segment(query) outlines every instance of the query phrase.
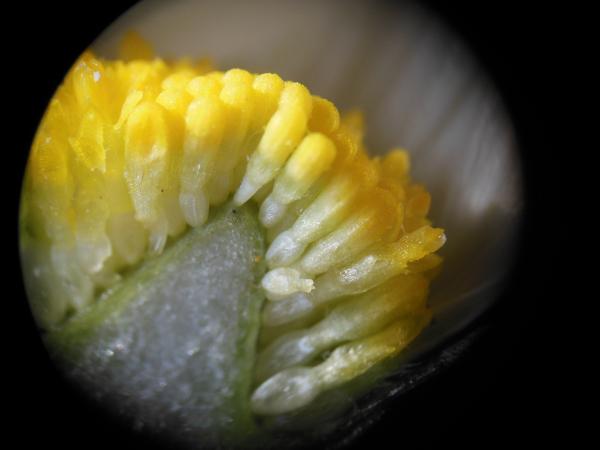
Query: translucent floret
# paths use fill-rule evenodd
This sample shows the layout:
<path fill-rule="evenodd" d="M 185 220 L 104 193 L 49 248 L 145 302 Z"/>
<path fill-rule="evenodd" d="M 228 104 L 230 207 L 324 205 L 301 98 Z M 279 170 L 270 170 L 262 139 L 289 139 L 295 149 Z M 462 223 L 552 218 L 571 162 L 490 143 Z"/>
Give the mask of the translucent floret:
<path fill-rule="evenodd" d="M 256 369 L 257 379 L 263 380 L 288 367 L 309 362 L 321 353 L 345 342 L 364 337 L 379 330 L 398 317 L 424 307 L 428 283 L 421 274 L 397 277 L 365 293 L 354 296 L 333 309 L 324 319 L 310 328 L 292 332 L 281 337 L 270 344 L 259 356 Z"/>
<path fill-rule="evenodd" d="M 257 388 L 252 395 L 251 405 L 255 413 L 265 415 L 279 414 L 289 412 L 307 405 L 320 393 L 344 383 L 362 374 L 379 362 L 398 353 L 412 341 L 429 321 L 431 314 L 425 310 L 394 322 L 383 330 L 365 338 L 355 340 L 350 343 L 337 347 L 325 361 L 313 367 L 295 367 L 282 370 L 268 379 Z"/>

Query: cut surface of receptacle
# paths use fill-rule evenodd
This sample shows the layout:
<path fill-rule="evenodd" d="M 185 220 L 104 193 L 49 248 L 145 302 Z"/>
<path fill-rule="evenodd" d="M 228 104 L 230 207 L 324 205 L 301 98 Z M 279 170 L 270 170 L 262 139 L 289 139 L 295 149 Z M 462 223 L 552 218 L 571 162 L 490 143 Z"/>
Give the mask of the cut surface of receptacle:
<path fill-rule="evenodd" d="M 195 448 L 199 443 L 210 448 L 227 445 L 237 446 L 255 433 L 251 411 L 247 399 L 251 392 L 255 354 L 254 342 L 260 326 L 260 309 L 263 297 L 257 282 L 264 270 L 256 260 L 264 253 L 264 239 L 256 216 L 257 210 L 250 205 L 239 208 L 226 204 L 213 210 L 204 227 L 193 228 L 157 257 L 139 267 L 98 300 L 96 307 L 83 310 L 62 326 L 48 334 L 47 339 L 51 352 L 71 379 L 108 405 L 119 410 L 140 429 L 153 433 L 167 430 L 178 442 Z"/>
<path fill-rule="evenodd" d="M 180 380 L 181 399 L 198 406 L 187 413 L 215 414 L 215 423 L 203 430 L 207 433 L 237 419 L 233 409 L 273 416 L 303 408 L 322 392 L 348 382 L 401 351 L 418 335 L 431 318 L 426 303 L 429 281 L 442 260 L 435 252 L 445 243 L 445 233 L 427 220 L 431 200 L 425 188 L 411 181 L 408 152 L 398 148 L 381 157 L 370 157 L 363 141 L 363 121 L 358 113 L 341 115 L 330 101 L 311 94 L 307 87 L 274 74 L 254 74 L 241 69 L 213 71 L 206 62 L 167 61 L 149 56 L 131 44 L 125 45 L 125 60 L 102 60 L 88 51 L 76 62 L 51 101 L 34 140 L 24 181 L 21 210 L 21 253 L 26 284 L 34 316 L 54 347 L 63 349 L 74 373 L 83 373 L 85 379 L 111 380 L 141 402 L 164 397 L 169 389 L 153 388 Z M 123 381 L 132 377 L 134 364 L 162 379 L 154 385 L 141 375 L 135 388 Z M 165 342 L 184 347 L 198 358 L 174 358 Z M 119 348 L 127 348 L 132 360 L 118 359 Z M 189 382 L 189 373 L 207 380 L 205 385 Z M 159 336 L 192 336 L 197 339 L 163 340 Z M 203 285 L 209 275 L 216 280 L 213 286 Z"/>

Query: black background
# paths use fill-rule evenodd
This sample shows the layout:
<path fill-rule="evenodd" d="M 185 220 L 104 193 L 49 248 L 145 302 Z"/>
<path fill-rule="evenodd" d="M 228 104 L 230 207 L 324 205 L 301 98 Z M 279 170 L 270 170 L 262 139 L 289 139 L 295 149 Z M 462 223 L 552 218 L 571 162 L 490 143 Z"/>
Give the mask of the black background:
<path fill-rule="evenodd" d="M 571 52 L 564 38 L 569 9 L 556 9 L 544 3 L 512 1 L 470 2 L 459 0 L 447 2 L 429 0 L 424 2 L 460 35 L 498 87 L 515 125 L 525 173 L 526 212 L 517 264 L 502 299 L 480 322 L 489 328 L 462 358 L 440 375 L 411 391 L 367 434 L 355 443 L 356 449 L 372 445 L 376 440 L 378 447 L 424 449 L 446 446 L 467 448 L 538 447 L 563 440 L 569 415 L 563 404 L 568 395 L 563 387 L 561 367 L 567 350 L 562 325 L 569 317 L 554 318 L 557 297 L 562 295 L 555 262 L 559 257 L 560 223 L 550 219 L 565 201 L 566 193 L 555 186 L 560 151 L 564 149 L 557 132 L 560 127 L 556 112 L 565 95 L 561 89 L 561 63 Z M 41 445 L 50 448 L 151 448 L 147 442 L 140 442 L 70 390 L 54 372 L 32 322 L 23 292 L 18 260 L 17 213 L 21 178 L 30 142 L 49 98 L 74 60 L 108 24 L 134 2 L 126 1 L 116 4 L 93 2 L 73 6 L 53 4 L 13 4 L 4 8 L 3 18 L 12 27 L 3 29 L 2 73 L 9 78 L 2 83 L 3 127 L 3 158 L 11 209 L 5 220 L 5 251 L 11 252 L 4 282 L 13 289 L 2 300 L 8 309 L 3 318 L 7 335 L 2 342 L 3 409 L 9 420 L 2 427 L 21 449 Z"/>

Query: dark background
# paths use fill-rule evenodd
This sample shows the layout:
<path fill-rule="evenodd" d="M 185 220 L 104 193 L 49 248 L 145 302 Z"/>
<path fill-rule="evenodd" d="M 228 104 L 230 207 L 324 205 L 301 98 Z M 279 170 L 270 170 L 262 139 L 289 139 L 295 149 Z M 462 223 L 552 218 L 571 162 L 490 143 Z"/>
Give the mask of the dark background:
<path fill-rule="evenodd" d="M 564 37 L 571 10 L 540 4 L 514 1 L 471 2 L 460 0 L 448 2 L 429 0 L 422 2 L 444 19 L 464 40 L 499 89 L 515 125 L 525 173 L 526 211 L 516 267 L 499 303 L 476 325 L 488 329 L 455 364 L 398 400 L 396 405 L 370 432 L 355 443 L 357 449 L 377 443 L 380 448 L 427 449 L 450 445 L 464 448 L 533 447 L 563 442 L 570 413 L 563 405 L 569 394 L 561 377 L 567 350 L 564 335 L 572 313 L 562 314 L 556 298 L 566 305 L 570 297 L 562 290 L 556 262 L 562 247 L 561 224 L 556 220 L 568 194 L 558 186 L 559 152 L 565 149 L 559 137 L 559 107 L 566 96 L 560 86 L 562 64 L 571 52 Z M 2 152 L 9 189 L 10 212 L 3 222 L 6 228 L 5 251 L 11 252 L 4 281 L 11 288 L 10 294 L 2 300 L 9 311 L 5 312 L 2 367 L 5 412 L 10 419 L 1 426 L 21 449 L 41 445 L 65 449 L 96 448 L 150 448 L 147 443 L 139 441 L 69 389 L 53 370 L 30 317 L 20 277 L 17 242 L 17 214 L 21 178 L 31 140 L 48 100 L 77 55 L 113 20 L 134 2 L 125 0 L 116 6 L 102 2 L 82 3 L 77 6 L 58 5 L 52 2 L 6 6 L 2 14 L 8 27 L 4 29 L 2 71 L 9 78 L 2 83 L 3 135 L 9 138 Z"/>

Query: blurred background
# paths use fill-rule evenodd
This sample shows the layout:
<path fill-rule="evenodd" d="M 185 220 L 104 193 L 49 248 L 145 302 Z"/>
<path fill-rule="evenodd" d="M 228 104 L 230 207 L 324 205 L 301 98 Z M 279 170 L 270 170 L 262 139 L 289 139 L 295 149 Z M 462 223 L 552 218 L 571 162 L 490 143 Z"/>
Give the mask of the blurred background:
<path fill-rule="evenodd" d="M 353 447 L 361 448 L 377 439 L 383 449 L 409 445 L 413 448 L 431 448 L 447 444 L 469 448 L 521 444 L 537 445 L 543 439 L 555 440 L 559 429 L 550 426 L 564 411 L 559 407 L 563 394 L 554 382 L 560 345 L 549 319 L 554 288 L 550 228 L 543 220 L 544 213 L 560 203 L 561 192 L 547 193 L 548 176 L 553 172 L 558 143 L 551 134 L 555 126 L 552 111 L 562 92 L 555 90 L 555 58 L 563 45 L 553 30 L 559 13 L 547 6 L 539 8 L 510 1 L 476 5 L 460 0 L 451 4 L 430 0 L 416 3 L 459 39 L 489 78 L 483 82 L 498 93 L 498 106 L 510 119 L 510 145 L 517 149 L 523 173 L 524 213 L 514 264 L 498 300 L 475 322 L 463 328 L 454 348 L 461 355 L 450 364 L 440 366 L 438 374 L 399 398 L 390 409 Z M 20 280 L 16 237 L 10 240 L 11 295 L 7 295 L 9 332 L 6 342 L 9 352 L 3 368 L 10 381 L 3 384 L 9 392 L 10 427 L 23 446 L 38 444 L 66 448 L 103 448 L 116 445 L 131 448 L 152 448 L 152 443 L 142 442 L 68 387 L 53 370 L 31 319 Z M 10 170 L 12 216 L 8 231 L 15 234 L 20 180 L 31 140 L 48 100 L 74 60 L 109 24 L 135 2 L 123 2 L 117 7 L 108 5 L 76 6 L 43 5 L 30 10 L 25 4 L 5 16 L 17 24 L 16 31 L 4 40 L 9 50 L 4 67 L 13 76 L 8 80 L 9 104 L 15 120 L 11 121 Z M 395 112 L 370 103 L 371 91 L 358 89 L 363 64 L 348 68 L 356 76 L 332 94 L 332 88 L 340 85 L 333 79 L 305 80 L 316 92 L 346 106 L 360 106 L 386 117 Z M 371 147 L 382 150 L 396 144 L 385 128 L 377 129 L 377 119 L 367 121 Z M 426 148 L 418 126 L 406 120 L 403 146 Z M 433 58 L 437 70 L 452 77 L 452 64 L 463 50 L 450 46 L 457 53 Z M 416 167 L 416 178 L 434 180 L 436 167 Z M 408 74 L 424 89 L 427 84 L 427 72 Z M 295 75 L 294 61 L 281 56 L 282 68 Z M 263 63 L 255 59 L 234 64 L 260 70 Z M 370 89 L 377 90 L 385 80 L 385 63 L 383 70 Z M 433 202 L 449 193 L 433 185 Z M 368 56 L 373 56 L 367 43 L 357 45 Z M 334 44 L 308 39 L 313 47 Z M 511 184 L 515 180 L 494 180 L 493 185 Z M 378 21 L 373 16 L 369 25 L 376 33 Z M 415 102 L 408 93 L 402 100 L 408 105 Z M 466 337 L 470 342 L 465 351 L 459 350 Z M 437 211 L 436 223 L 445 217 L 444 211 Z M 397 2 L 387 1 L 385 8 L 396 8 Z M 335 16 L 322 26 L 335 26 Z M 336 57 L 322 63 L 336 65 Z M 230 64 L 226 57 L 217 64 Z M 493 197 L 496 192 L 478 193 Z M 111 41 L 104 41 L 108 53 Z M 492 217 L 488 226 L 497 226 Z M 338 55 L 337 61 L 344 61 L 344 55 Z"/>

